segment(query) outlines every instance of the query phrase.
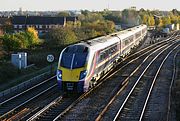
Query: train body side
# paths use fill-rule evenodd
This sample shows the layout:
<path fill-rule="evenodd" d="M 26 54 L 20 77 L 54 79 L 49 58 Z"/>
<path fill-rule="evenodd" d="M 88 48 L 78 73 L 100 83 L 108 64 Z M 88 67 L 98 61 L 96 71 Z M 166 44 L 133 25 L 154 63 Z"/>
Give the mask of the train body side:
<path fill-rule="evenodd" d="M 69 46 L 62 51 L 60 55 L 59 60 L 57 72 L 57 77 L 59 88 L 60 90 L 65 91 L 69 91 L 84 92 L 86 91 L 95 84 L 100 77 L 110 70 L 120 57 L 124 56 L 130 52 L 131 48 L 138 45 L 140 41 L 144 38 L 147 32 L 147 26 L 143 25 L 139 25 L 141 26 L 131 28 L 131 29 L 120 32 L 115 33 L 108 36 L 105 36 L 84 42 Z"/>

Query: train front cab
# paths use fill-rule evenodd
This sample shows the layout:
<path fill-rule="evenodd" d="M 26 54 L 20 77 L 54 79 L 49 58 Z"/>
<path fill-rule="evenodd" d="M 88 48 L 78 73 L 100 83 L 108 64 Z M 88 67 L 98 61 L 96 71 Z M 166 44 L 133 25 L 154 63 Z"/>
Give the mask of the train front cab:
<path fill-rule="evenodd" d="M 59 60 L 58 68 L 57 73 L 58 87 L 64 92 L 78 92 L 80 93 L 85 91 L 84 87 L 86 87 L 85 82 L 85 78 L 87 74 L 87 67 L 86 69 L 88 52 L 88 47 L 81 45 L 73 45 L 68 47 L 61 53 L 61 57 Z"/>

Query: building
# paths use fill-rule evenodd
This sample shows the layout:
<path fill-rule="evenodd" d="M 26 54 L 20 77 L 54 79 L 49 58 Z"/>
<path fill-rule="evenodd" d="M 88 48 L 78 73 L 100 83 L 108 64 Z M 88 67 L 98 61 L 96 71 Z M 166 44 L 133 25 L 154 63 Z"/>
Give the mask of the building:
<path fill-rule="evenodd" d="M 77 22 L 75 21 L 77 21 L 77 17 L 57 17 L 41 16 L 13 16 L 12 19 L 12 23 L 14 31 L 15 32 L 17 32 L 25 30 L 29 27 L 33 27 L 37 30 L 39 35 L 41 35 L 47 32 L 51 29 L 54 28 L 63 27 L 65 26 L 67 21 Z"/>

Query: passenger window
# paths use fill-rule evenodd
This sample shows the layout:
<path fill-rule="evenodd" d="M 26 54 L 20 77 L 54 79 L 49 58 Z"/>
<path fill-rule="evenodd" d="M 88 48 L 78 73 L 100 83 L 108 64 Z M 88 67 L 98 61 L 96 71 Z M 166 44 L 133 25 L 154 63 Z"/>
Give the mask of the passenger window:
<path fill-rule="evenodd" d="M 103 60 L 103 56 L 105 55 L 101 54 L 100 57 L 100 61 Z"/>

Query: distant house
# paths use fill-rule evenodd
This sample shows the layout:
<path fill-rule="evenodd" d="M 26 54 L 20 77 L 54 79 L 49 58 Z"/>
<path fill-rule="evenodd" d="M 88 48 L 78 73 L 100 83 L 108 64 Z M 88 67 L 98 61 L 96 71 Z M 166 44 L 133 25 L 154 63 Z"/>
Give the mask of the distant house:
<path fill-rule="evenodd" d="M 56 17 L 40 16 L 13 16 L 12 19 L 12 23 L 14 31 L 14 32 L 18 32 L 24 30 L 29 27 L 33 27 L 38 31 L 39 35 L 43 35 L 42 34 L 47 32 L 51 29 L 54 28 L 63 27 L 65 26 L 67 21 L 69 21 L 76 22 L 77 18 L 78 17 Z"/>

